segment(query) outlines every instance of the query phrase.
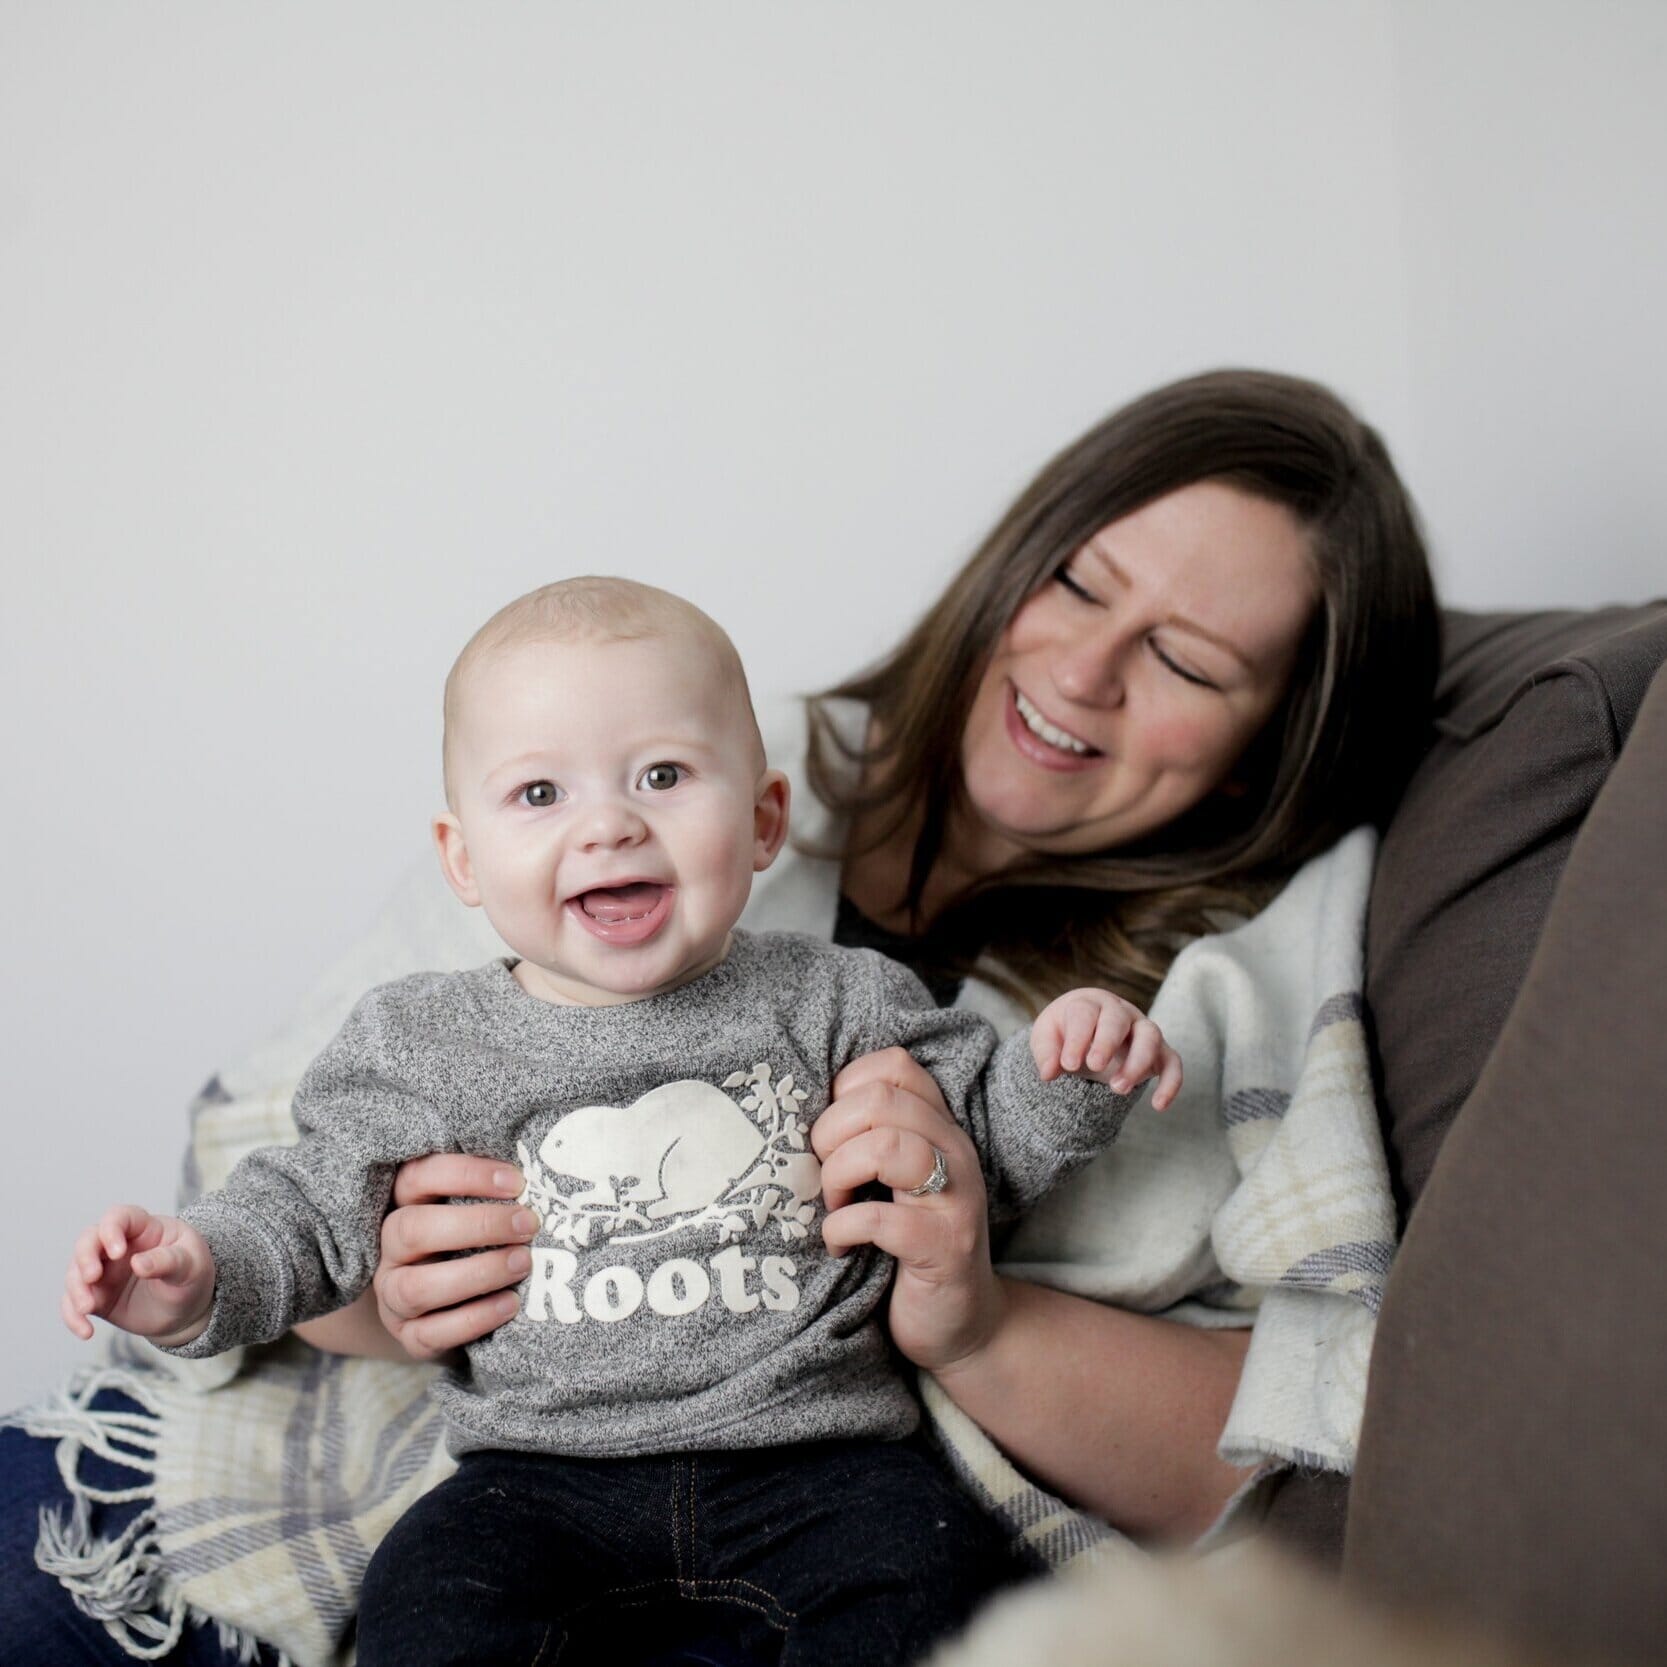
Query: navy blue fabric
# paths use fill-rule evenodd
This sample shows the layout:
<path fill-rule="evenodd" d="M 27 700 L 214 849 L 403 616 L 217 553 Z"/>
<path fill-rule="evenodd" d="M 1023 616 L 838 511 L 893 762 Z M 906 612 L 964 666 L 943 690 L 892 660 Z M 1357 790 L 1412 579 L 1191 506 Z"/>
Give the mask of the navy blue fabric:
<path fill-rule="evenodd" d="M 31 1437 L 16 1428 L 0 1429 L 0 1586 L 0 1662 L 57 1667 L 132 1667 L 132 1659 L 98 1621 L 83 1614 L 57 1580 L 36 1568 L 35 1551 L 42 1508 L 68 1513 L 71 1501 L 56 1468 L 55 1442 Z M 217 1628 L 188 1626 L 177 1647 L 162 1659 L 169 1667 L 235 1667 L 236 1657 L 220 1645 Z M 82 1454 L 78 1473 L 96 1486 L 118 1490 L 136 1485 L 137 1473 L 91 1454 Z M 99 1535 L 117 1535 L 145 1506 L 136 1504 L 94 1507 L 93 1525 Z M 126 1411 L 142 1410 L 126 1396 L 108 1393 L 95 1399 L 94 1405 Z M 261 1663 L 275 1663 L 276 1655 L 262 1651 Z"/>
<path fill-rule="evenodd" d="M 465 1664 L 697 1661 L 723 1663 L 779 1661 L 783 1667 L 878 1667 L 914 1661 L 964 1620 L 982 1597 L 1018 1576 L 1001 1530 L 959 1488 L 921 1442 L 837 1442 L 747 1452 L 601 1460 L 489 1451 L 466 1454 L 456 1475 L 425 1496 L 396 1525 L 371 1562 L 361 1597 L 360 1667 L 458 1667 Z"/>

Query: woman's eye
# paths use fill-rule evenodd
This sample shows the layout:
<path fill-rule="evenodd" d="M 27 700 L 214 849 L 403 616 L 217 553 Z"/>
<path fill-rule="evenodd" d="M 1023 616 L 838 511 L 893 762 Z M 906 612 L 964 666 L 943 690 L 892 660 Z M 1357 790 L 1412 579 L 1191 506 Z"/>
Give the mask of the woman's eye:
<path fill-rule="evenodd" d="M 1073 577 L 1068 566 L 1062 566 L 1054 575 L 1055 579 L 1068 591 L 1079 599 L 1093 603 L 1099 600 Z"/>
<path fill-rule="evenodd" d="M 563 796 L 561 789 L 547 779 L 524 784 L 518 796 L 521 802 L 533 808 L 545 808 L 558 802 Z"/>
<path fill-rule="evenodd" d="M 684 777 L 686 773 L 683 767 L 675 763 L 661 762 L 648 767 L 639 779 L 639 784 L 653 791 L 664 791 L 676 786 Z"/>
<path fill-rule="evenodd" d="M 1208 679 L 1183 667 L 1167 655 L 1154 639 L 1148 641 L 1154 655 L 1168 670 L 1181 679 L 1200 687 L 1213 689 L 1218 686 Z"/>

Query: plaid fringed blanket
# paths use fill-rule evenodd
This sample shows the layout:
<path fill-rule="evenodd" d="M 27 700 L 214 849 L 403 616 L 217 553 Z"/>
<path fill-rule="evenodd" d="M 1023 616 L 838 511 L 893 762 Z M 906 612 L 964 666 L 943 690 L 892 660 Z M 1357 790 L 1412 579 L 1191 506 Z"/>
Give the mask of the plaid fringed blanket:
<path fill-rule="evenodd" d="M 1262 1479 L 1290 1466 L 1348 1473 L 1353 1467 L 1377 1308 L 1395 1246 L 1396 1218 L 1373 1096 L 1363 1012 L 1363 933 L 1376 838 L 1362 828 L 1307 865 L 1260 915 L 1235 930 L 1194 942 L 1177 958 L 1151 1010 L 1185 1063 L 1185 1087 L 1167 1114 L 1137 1106 L 1114 1147 L 1049 1198 L 1011 1236 L 1001 1253 L 1002 1272 L 1121 1306 L 1202 1325 L 1255 1326 L 1245 1368 L 1219 1451 L 1252 1477 L 1208 1537 L 1218 1538 L 1254 1519 Z M 1057 1568 L 1128 1547 L 1127 1539 L 1027 1480 L 933 1382 L 925 1380 L 922 1395 L 957 1472 L 1036 1562 Z"/>
<path fill-rule="evenodd" d="M 1136 1110 L 1117 1145 L 1025 1222 L 1005 1246 L 1006 1272 L 1126 1306 L 1201 1324 L 1256 1325 L 1241 1386 L 1220 1450 L 1244 1466 L 1351 1468 L 1377 1300 L 1392 1251 L 1395 1219 L 1372 1099 L 1361 1012 L 1362 930 L 1374 842 L 1361 830 L 1309 865 L 1259 917 L 1235 931 L 1192 944 L 1179 958 L 1153 1010 L 1186 1062 L 1186 1089 L 1167 1115 Z M 118 1335 L 102 1364 L 81 1372 L 66 1393 L 18 1418 L 28 1431 L 55 1438 L 74 1511 L 44 1523 L 39 1558 L 136 1658 L 162 1656 L 187 1624 L 211 1621 L 246 1655 L 262 1639 L 299 1667 L 332 1667 L 349 1659 L 348 1630 L 363 1569 L 382 1534 L 415 1497 L 450 1471 L 422 1367 L 324 1356 L 292 1341 L 203 1363 L 176 1362 Z M 296 1078 L 365 987 L 420 966 L 474 965 L 499 949 L 429 878 L 406 885 L 370 936 L 322 982 L 289 1029 L 209 1085 L 195 1107 L 185 1193 L 217 1185 L 245 1150 L 293 1138 L 287 1107 Z M 1027 1481 L 929 1380 L 922 1393 L 950 1462 L 1035 1560 L 1055 1567 L 1105 1554 L 1121 1537 Z M 829 929 L 835 879 L 801 858 L 756 892 L 747 925 Z M 76 1473 L 83 1450 L 127 1463 L 143 1513 L 119 1539 L 100 1532 L 97 1494 Z M 141 1410 L 120 1414 L 91 1404 L 101 1389 L 125 1390 Z M 990 991 L 971 985 L 968 1000 L 1008 1022 Z M 1253 1503 L 1253 1485 L 1230 1514 L 1241 1519 Z"/>

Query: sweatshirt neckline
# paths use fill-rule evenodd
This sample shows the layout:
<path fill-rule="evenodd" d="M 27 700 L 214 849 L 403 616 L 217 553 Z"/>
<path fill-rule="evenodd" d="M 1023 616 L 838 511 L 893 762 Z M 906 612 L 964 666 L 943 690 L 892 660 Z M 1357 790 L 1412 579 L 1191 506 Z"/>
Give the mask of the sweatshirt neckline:
<path fill-rule="evenodd" d="M 674 1022 L 684 1015 L 703 1011 L 742 980 L 757 952 L 753 933 L 735 927 L 729 952 L 724 960 L 698 978 L 665 991 L 626 1002 L 594 1006 L 547 1002 L 522 988 L 511 970 L 523 958 L 511 955 L 496 958 L 481 969 L 476 991 L 488 1016 L 498 1027 L 520 1035 L 546 1035 L 560 1031 L 633 1025 L 651 1015 L 655 1022 Z"/>

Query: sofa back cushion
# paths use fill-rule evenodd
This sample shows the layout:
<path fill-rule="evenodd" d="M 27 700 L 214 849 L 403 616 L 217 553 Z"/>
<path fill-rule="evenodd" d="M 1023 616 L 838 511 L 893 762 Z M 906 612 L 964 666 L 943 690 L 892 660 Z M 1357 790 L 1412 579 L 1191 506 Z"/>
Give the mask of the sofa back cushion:
<path fill-rule="evenodd" d="M 1510 614 L 1448 612 L 1432 742 L 1383 839 L 1368 911 L 1366 993 L 1373 1020 L 1385 1138 L 1404 1218 L 1422 1191 L 1442 1141 L 1475 1083 L 1522 982 L 1575 833 L 1623 746 L 1653 673 L 1667 658 L 1667 602 L 1639 607 Z"/>
<path fill-rule="evenodd" d="M 1655 669 L 1667 659 L 1667 604 L 1577 612 L 1445 615 L 1444 652 L 1430 746 L 1384 835 L 1368 910 L 1366 994 L 1373 1024 L 1380 1112 L 1402 1219 L 1424 1189 L 1442 1142 L 1474 1086 L 1521 985 L 1576 832 L 1626 739 Z M 1337 1565 L 1351 1508 L 1348 1479 L 1331 1473 L 1292 1472 L 1271 1493 L 1266 1527 L 1271 1535 L 1324 1567 Z M 1374 1396 L 1386 1368 L 1374 1361 Z"/>

